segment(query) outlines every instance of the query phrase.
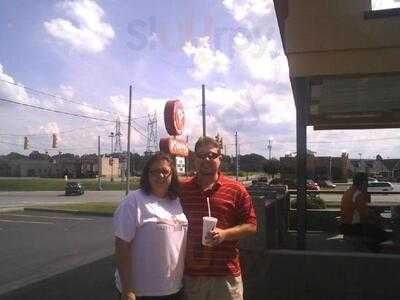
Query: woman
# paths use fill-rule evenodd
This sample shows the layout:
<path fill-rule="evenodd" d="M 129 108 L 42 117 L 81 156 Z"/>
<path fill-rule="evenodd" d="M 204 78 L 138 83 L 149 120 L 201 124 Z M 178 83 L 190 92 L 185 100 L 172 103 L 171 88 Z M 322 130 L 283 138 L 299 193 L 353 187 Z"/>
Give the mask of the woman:
<path fill-rule="evenodd" d="M 168 155 L 161 153 L 157 153 L 149 159 L 144 168 L 140 183 L 140 189 L 129 194 L 119 206 L 114 215 L 115 251 L 117 264 L 116 279 L 116 285 L 120 295 L 120 299 L 127 300 L 138 299 L 166 299 L 171 300 L 182 299 L 182 281 L 186 243 L 187 225 L 188 224 L 177 195 L 178 189 L 178 178 L 174 163 Z"/>

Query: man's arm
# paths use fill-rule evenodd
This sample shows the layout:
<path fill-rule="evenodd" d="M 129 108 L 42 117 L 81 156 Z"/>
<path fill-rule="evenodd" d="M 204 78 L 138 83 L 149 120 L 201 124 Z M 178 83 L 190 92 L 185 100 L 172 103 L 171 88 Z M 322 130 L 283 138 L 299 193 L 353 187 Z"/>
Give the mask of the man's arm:
<path fill-rule="evenodd" d="M 135 300 L 136 298 L 130 283 L 131 283 L 131 256 L 130 251 L 131 243 L 125 241 L 115 236 L 115 251 L 116 263 L 121 282 L 122 288 L 122 300 Z"/>
<path fill-rule="evenodd" d="M 211 235 L 210 239 L 211 237 L 210 245 L 213 246 L 217 245 L 223 242 L 223 241 L 236 240 L 255 234 L 257 231 L 257 225 L 253 224 L 245 223 L 246 224 L 242 224 L 223 230 L 225 229 L 216 228 L 210 233 Z"/>
<path fill-rule="evenodd" d="M 242 238 L 257 233 L 257 225 L 256 216 L 251 197 L 250 195 L 243 186 L 238 194 L 238 198 L 235 200 L 237 212 L 239 217 L 239 224 L 230 228 L 224 229 L 219 228 L 215 228 L 210 234 L 211 245 L 214 246 L 219 244 L 226 240 L 237 240 Z"/>

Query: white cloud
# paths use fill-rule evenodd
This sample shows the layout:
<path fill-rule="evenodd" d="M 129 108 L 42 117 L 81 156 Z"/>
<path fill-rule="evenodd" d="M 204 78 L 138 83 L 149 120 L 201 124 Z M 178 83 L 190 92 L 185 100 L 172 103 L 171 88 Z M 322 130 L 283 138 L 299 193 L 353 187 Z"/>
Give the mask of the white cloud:
<path fill-rule="evenodd" d="M 398 147 L 395 142 L 400 139 L 400 133 L 399 129 L 386 129 L 364 130 L 341 130 L 319 131 L 313 131 L 311 127 L 308 130 L 309 148 L 312 150 L 317 152 L 317 155 L 340 155 L 344 148 L 351 158 L 358 158 L 361 152 L 363 158 L 375 158 L 378 153 L 384 158 L 398 158 Z"/>
<path fill-rule="evenodd" d="M 73 98 L 75 94 L 75 89 L 74 91 L 73 87 L 64 85 L 60 85 L 60 89 L 61 95 L 67 98 Z"/>
<path fill-rule="evenodd" d="M 56 6 L 65 13 L 70 19 L 56 18 L 44 23 L 45 28 L 50 35 L 57 39 L 73 46 L 75 49 L 92 53 L 102 52 L 114 37 L 115 33 L 111 25 L 102 21 L 104 14 L 103 10 L 95 1 L 89 0 L 78 0 L 74 1 L 64 1 Z"/>
<path fill-rule="evenodd" d="M 27 93 L 23 87 L 15 85 L 18 84 L 14 79 L 13 77 L 6 73 L 1 64 L 0 65 L 0 79 L 4 81 L 0 81 L 0 97 L 14 101 L 25 103 L 30 103 L 29 98 Z"/>
<path fill-rule="evenodd" d="M 372 9 L 375 10 L 386 9 L 395 8 L 399 8 L 400 6 L 400 1 L 398 0 L 373 0 L 371 1 L 372 5 Z"/>
<path fill-rule="evenodd" d="M 60 134 L 60 130 L 58 124 L 55 122 L 49 122 L 45 125 L 40 126 L 38 131 L 41 132 L 48 133 L 46 134 L 52 135 L 50 134 L 55 134 L 59 135 Z"/>
<path fill-rule="evenodd" d="M 286 56 L 280 48 L 278 48 L 276 43 L 274 40 L 270 40 L 263 36 L 259 39 L 253 42 L 248 40 L 242 33 L 238 33 L 234 39 L 234 45 L 235 53 L 249 72 L 253 79 L 269 81 L 276 83 L 289 83 L 289 70 Z"/>
<path fill-rule="evenodd" d="M 294 104 L 290 94 L 284 95 L 276 94 L 268 91 L 267 87 L 261 84 L 251 84 L 247 83 L 244 87 L 236 89 L 232 89 L 224 87 L 217 87 L 213 89 L 206 89 L 207 121 L 207 135 L 213 136 L 219 133 L 228 145 L 234 143 L 234 131 L 238 131 L 243 145 L 241 149 L 242 153 L 251 152 L 263 153 L 265 146 L 263 143 L 257 145 L 249 144 L 255 140 L 260 140 L 260 136 L 272 136 L 284 140 L 292 139 L 295 126 L 295 113 Z M 195 88 L 189 88 L 182 91 L 180 98 L 184 104 L 187 121 L 187 125 L 184 134 L 193 137 L 193 143 L 202 133 L 202 123 L 200 107 L 198 107 L 201 102 L 201 92 Z M 232 149 L 227 151 L 231 153 Z"/>
<path fill-rule="evenodd" d="M 197 47 L 193 45 L 190 41 L 186 42 L 182 49 L 188 57 L 193 58 L 193 68 L 189 69 L 189 73 L 194 79 L 199 80 L 206 78 L 209 75 L 214 72 L 224 74 L 229 70 L 230 64 L 230 59 L 222 52 L 218 50 L 214 51 L 211 48 L 209 42 L 209 37 L 205 36 L 198 39 Z"/>
<path fill-rule="evenodd" d="M 236 21 L 244 21 L 245 19 L 249 19 L 253 17 L 261 17 L 270 14 L 273 9 L 273 0 L 223 0 L 223 4 L 230 12 L 234 17 Z"/>

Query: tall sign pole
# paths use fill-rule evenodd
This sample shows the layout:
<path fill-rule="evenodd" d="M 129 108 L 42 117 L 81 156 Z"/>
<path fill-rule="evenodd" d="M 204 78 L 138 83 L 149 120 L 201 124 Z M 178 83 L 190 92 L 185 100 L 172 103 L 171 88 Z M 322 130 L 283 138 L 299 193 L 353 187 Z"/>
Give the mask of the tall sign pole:
<path fill-rule="evenodd" d="M 268 147 L 267 145 L 268 153 L 268 157 L 270 161 L 272 157 L 271 155 L 272 149 L 271 139 L 269 139 L 268 142 Z"/>
<path fill-rule="evenodd" d="M 98 190 L 100 191 L 102 190 L 101 183 L 102 170 L 101 159 L 100 142 L 100 136 L 98 136 Z"/>
<path fill-rule="evenodd" d="M 130 149 L 131 129 L 131 116 L 132 96 L 132 85 L 130 85 L 129 90 L 129 107 L 128 126 L 128 132 L 127 151 L 127 160 L 126 164 L 127 168 L 126 173 L 126 194 L 127 196 L 129 192 L 130 172 Z"/>
<path fill-rule="evenodd" d="M 236 181 L 238 181 L 239 173 L 239 164 L 238 147 L 238 134 L 236 130 L 235 135 L 235 147 L 236 151 L 235 149 L 236 155 Z"/>

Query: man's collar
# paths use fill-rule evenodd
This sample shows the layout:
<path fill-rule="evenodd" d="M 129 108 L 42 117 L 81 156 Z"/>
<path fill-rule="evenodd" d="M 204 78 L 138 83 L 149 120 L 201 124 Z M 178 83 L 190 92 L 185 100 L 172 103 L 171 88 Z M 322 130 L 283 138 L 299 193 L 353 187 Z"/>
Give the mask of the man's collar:
<path fill-rule="evenodd" d="M 223 183 L 225 175 L 220 171 L 218 173 L 218 177 L 214 185 L 213 184 L 213 189 L 219 188 L 219 187 L 223 185 Z M 198 178 L 197 174 L 192 178 L 191 183 L 195 185 L 199 188 L 200 188 L 200 185 L 198 183 Z"/>

